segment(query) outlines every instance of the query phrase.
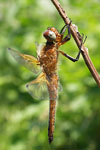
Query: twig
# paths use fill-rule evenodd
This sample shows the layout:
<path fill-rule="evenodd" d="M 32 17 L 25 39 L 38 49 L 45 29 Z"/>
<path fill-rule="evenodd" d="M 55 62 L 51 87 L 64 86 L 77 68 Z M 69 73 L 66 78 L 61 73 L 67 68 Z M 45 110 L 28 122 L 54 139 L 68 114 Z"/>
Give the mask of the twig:
<path fill-rule="evenodd" d="M 87 66 L 96 82 L 97 82 L 97 83 L 100 88 L 100 77 L 97 71 L 96 70 L 96 69 L 93 64 L 88 54 L 87 48 L 83 45 L 82 44 L 81 50 L 82 48 L 81 53 Z M 57 1 L 59 0 L 51 0 L 52 2 L 55 6 L 63 20 L 64 20 L 65 24 L 67 24 L 67 26 L 70 22 L 70 20 L 64 10 L 61 6 L 59 2 Z M 80 35 L 79 37 L 80 34 L 75 28 L 72 23 L 70 26 L 71 33 L 79 49 L 81 45 Z"/>

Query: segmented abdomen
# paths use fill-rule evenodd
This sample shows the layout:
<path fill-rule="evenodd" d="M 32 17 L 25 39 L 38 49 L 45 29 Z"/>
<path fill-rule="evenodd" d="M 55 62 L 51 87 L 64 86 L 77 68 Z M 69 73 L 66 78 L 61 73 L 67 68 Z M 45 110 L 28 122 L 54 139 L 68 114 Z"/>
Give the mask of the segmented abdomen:
<path fill-rule="evenodd" d="M 50 144 L 53 140 L 53 136 L 55 125 L 55 120 L 56 106 L 56 100 L 50 100 L 50 104 L 49 117 L 49 121 L 48 134 L 49 142 Z"/>
<path fill-rule="evenodd" d="M 58 85 L 58 77 L 56 72 L 57 68 L 58 56 L 58 52 L 56 47 L 55 44 L 49 45 L 47 44 L 42 50 L 40 54 L 39 59 L 41 66 L 43 69 L 43 71 L 46 75 L 48 82 L 47 84 L 48 88 L 49 95 L 50 101 L 50 105 L 49 109 L 50 107 L 49 114 L 49 125 L 48 129 L 49 143 L 51 143 L 53 139 L 54 128 L 55 120 L 56 104 L 57 97 L 58 91 L 57 93 Z"/>
<path fill-rule="evenodd" d="M 49 114 L 49 123 L 48 132 L 49 142 L 50 144 L 53 140 L 53 136 L 55 124 L 55 119 L 56 107 L 56 103 L 58 92 L 57 93 L 58 85 L 58 77 L 56 73 L 52 75 L 49 77 L 49 83 L 48 88 L 50 100 L 50 105 L 49 109 L 50 107 Z"/>

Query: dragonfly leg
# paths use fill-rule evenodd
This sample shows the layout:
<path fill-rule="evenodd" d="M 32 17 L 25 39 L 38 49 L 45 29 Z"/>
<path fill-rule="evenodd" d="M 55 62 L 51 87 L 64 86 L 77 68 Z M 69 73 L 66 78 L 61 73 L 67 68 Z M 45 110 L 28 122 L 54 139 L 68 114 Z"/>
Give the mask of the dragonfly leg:
<path fill-rule="evenodd" d="M 61 30 L 60 33 L 62 35 L 64 35 L 65 32 L 68 27 L 69 26 L 65 24 Z"/>
<path fill-rule="evenodd" d="M 72 21 L 70 19 L 70 23 L 67 25 L 65 24 L 61 30 L 60 33 L 61 35 L 65 35 L 64 34 L 67 28 L 69 28 L 70 24 L 71 26 Z"/>
<path fill-rule="evenodd" d="M 60 53 L 70 60 L 74 62 L 78 61 L 80 57 L 81 50 L 82 46 L 85 42 L 87 38 L 87 37 L 86 35 L 84 39 L 84 34 L 82 34 L 82 37 L 79 33 L 81 44 L 79 48 L 79 51 L 76 57 L 77 58 L 74 58 L 71 56 L 67 54 L 60 50 L 59 51 Z M 69 29 L 70 29 L 70 28 L 69 27 Z M 69 32 L 70 32 L 70 31 L 69 30 Z M 65 38 L 66 38 L 66 37 L 65 36 Z M 68 42 L 68 39 L 67 40 Z"/>
<path fill-rule="evenodd" d="M 77 58 L 74 58 L 71 56 L 67 54 L 60 50 L 58 51 L 64 56 L 70 60 L 74 62 L 78 61 L 80 57 L 81 50 L 79 51 L 77 56 L 75 57 Z"/>
<path fill-rule="evenodd" d="M 87 38 L 87 37 L 86 35 L 84 39 L 84 35 L 83 32 L 81 36 L 79 32 L 77 32 L 78 35 L 81 42 L 80 47 L 79 46 L 80 52 L 82 47 L 82 46 L 85 42 Z"/>
<path fill-rule="evenodd" d="M 64 26 L 61 30 L 60 35 L 61 33 L 62 37 L 61 45 L 65 44 L 66 42 L 70 40 L 71 36 L 71 32 L 70 27 L 72 21 L 71 20 L 69 24 Z M 65 32 L 68 27 L 68 34 L 69 35 L 65 36 L 64 40 L 63 37 Z"/>

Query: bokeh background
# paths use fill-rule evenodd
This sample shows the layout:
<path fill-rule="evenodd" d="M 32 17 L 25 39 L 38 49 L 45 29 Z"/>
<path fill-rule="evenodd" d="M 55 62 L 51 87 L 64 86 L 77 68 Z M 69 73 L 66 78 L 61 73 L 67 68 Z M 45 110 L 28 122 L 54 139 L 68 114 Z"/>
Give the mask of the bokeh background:
<path fill-rule="evenodd" d="M 7 51 L 7 47 L 11 47 L 19 50 L 20 52 L 36 56 L 36 49 L 35 42 L 41 43 L 46 41 L 45 40 L 42 35 L 46 28 L 52 26 L 56 27 L 59 31 L 63 27 L 64 23 L 62 19 L 53 5 L 50 0 L 0 0 L 0 150 L 45 150 L 49 149 L 60 150 L 100 150 L 100 90 L 92 77 L 83 60 L 82 55 L 78 62 L 74 63 L 62 56 L 59 57 L 59 70 L 58 68 L 59 79 L 62 86 L 63 90 L 59 95 L 56 116 L 56 123 L 55 127 L 54 140 L 50 146 L 48 143 L 48 137 L 47 133 L 48 129 L 48 121 L 49 101 L 45 100 L 40 101 L 32 98 L 26 91 L 25 84 L 37 77 L 35 75 L 23 67 L 18 64 Z M 85 45 L 89 50 L 89 54 L 95 66 L 100 74 L 100 0 L 60 0 L 61 3 L 68 15 L 76 25 L 78 25 L 80 33 L 84 33 L 88 37 Z M 74 57 L 77 55 L 78 49 L 73 39 L 72 40 L 60 48 L 67 53 Z"/>

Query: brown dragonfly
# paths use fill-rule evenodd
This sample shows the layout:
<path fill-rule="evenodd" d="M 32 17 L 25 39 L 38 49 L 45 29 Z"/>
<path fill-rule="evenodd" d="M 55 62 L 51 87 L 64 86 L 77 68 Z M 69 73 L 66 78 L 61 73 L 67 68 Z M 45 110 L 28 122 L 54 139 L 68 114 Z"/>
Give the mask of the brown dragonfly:
<path fill-rule="evenodd" d="M 55 119 L 56 103 L 58 95 L 58 91 L 59 87 L 58 80 L 57 69 L 58 55 L 61 54 L 67 58 L 74 62 L 79 60 L 80 55 L 81 49 L 80 49 L 76 58 L 74 58 L 63 52 L 64 51 L 59 50 L 59 47 L 71 39 L 70 27 L 71 22 L 69 25 L 65 25 L 61 30 L 59 33 L 54 27 L 48 28 L 47 29 L 43 34 L 43 35 L 47 41 L 46 41 L 45 45 L 39 44 L 41 45 L 37 45 L 37 58 L 34 57 L 30 55 L 23 54 L 17 51 L 10 48 L 8 48 L 11 54 L 18 62 L 26 67 L 30 70 L 35 73 L 37 73 L 40 71 L 40 67 L 42 72 L 40 74 L 36 79 L 28 83 L 26 86 L 30 94 L 34 97 L 43 99 L 44 98 L 48 96 L 49 96 L 50 104 L 49 113 L 49 117 L 48 134 L 49 142 L 50 144 L 53 140 L 53 138 Z M 67 36 L 63 36 L 67 28 L 68 30 Z"/>

